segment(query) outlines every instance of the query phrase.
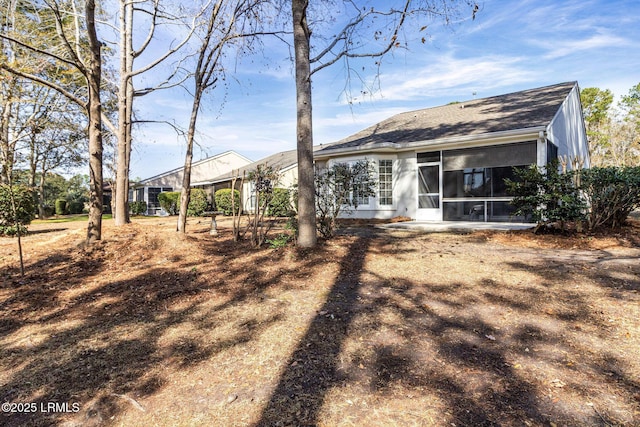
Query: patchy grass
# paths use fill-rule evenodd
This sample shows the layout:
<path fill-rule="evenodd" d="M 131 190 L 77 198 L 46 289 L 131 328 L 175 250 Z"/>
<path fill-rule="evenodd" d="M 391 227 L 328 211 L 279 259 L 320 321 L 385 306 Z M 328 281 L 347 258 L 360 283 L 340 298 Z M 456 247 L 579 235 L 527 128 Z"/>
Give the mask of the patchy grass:
<path fill-rule="evenodd" d="M 32 221 L 32 224 L 55 224 L 71 222 L 88 222 L 88 214 L 79 214 L 77 215 L 70 215 L 58 216 L 50 218 L 44 219 L 36 219 Z M 112 214 L 103 214 L 102 219 L 107 220 L 112 219 Z"/>
<path fill-rule="evenodd" d="M 58 230 L 46 225 L 25 238 L 27 277 L 18 277 L 13 239 L 0 239 L 0 401 L 18 403 L 77 403 L 78 412 L 45 412 L 0 414 L 0 424 L 10 426 L 112 426 L 434 425 L 640 425 L 640 254 L 637 225 L 616 236 L 567 237 L 535 236 L 525 233 L 422 234 L 364 228 L 345 233 L 313 250 L 254 248 L 231 241 L 228 219 L 219 220 L 220 237 L 208 236 L 209 221 L 191 221 L 187 237 L 174 234 L 174 219 L 142 220 L 118 229 L 106 222 L 103 242 L 83 250 L 81 224 L 71 222 Z"/>

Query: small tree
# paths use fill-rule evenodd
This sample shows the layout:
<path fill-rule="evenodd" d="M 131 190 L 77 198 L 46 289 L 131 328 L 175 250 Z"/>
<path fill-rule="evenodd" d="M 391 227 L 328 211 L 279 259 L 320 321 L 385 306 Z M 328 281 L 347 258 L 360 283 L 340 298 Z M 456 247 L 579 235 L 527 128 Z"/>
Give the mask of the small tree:
<path fill-rule="evenodd" d="M 546 168 L 540 168 L 535 165 L 525 168 L 514 169 L 516 180 L 506 180 L 507 187 L 514 197 L 511 203 L 516 209 L 515 214 L 530 218 L 538 223 L 533 232 L 537 233 L 543 226 L 554 223 L 559 224 L 560 228 L 564 231 L 566 222 L 584 220 L 587 210 L 587 205 L 576 184 L 579 171 L 571 170 L 561 174 L 557 160 L 549 163 Z"/>
<path fill-rule="evenodd" d="M 374 197 L 376 186 L 371 163 L 365 159 L 351 163 L 336 163 L 329 167 L 317 170 L 315 176 L 315 182 L 317 217 L 317 227 L 322 236 L 326 238 L 332 238 L 337 227 L 337 220 L 341 214 L 351 214 L 361 203 L 365 198 Z"/>
<path fill-rule="evenodd" d="M 10 184 L 0 184 L 0 234 L 13 235 L 17 236 L 21 275 L 24 275 L 24 267 L 21 237 L 26 231 L 26 227 L 34 217 L 35 211 L 35 205 L 31 189 L 22 186 L 14 187 Z"/>
<path fill-rule="evenodd" d="M 271 222 L 265 223 L 264 218 L 273 197 L 274 190 L 274 186 L 278 183 L 280 176 L 278 169 L 266 164 L 259 164 L 254 171 L 251 171 L 248 175 L 248 180 L 252 183 L 253 191 L 251 195 L 254 209 L 252 218 L 250 218 L 249 225 L 251 232 L 251 243 L 255 246 L 261 246 L 265 241 L 266 235 L 271 226 Z"/>
<path fill-rule="evenodd" d="M 588 226 L 591 231 L 602 227 L 617 228 L 624 224 L 632 211 L 640 207 L 640 167 L 606 167 L 585 170 L 582 175 L 582 190 L 590 205 L 590 211 L 588 217 Z"/>
<path fill-rule="evenodd" d="M 243 195 L 240 191 L 239 197 L 236 201 L 235 192 L 238 190 L 235 190 L 238 178 L 239 170 L 237 172 L 233 172 L 233 177 L 231 181 L 231 187 L 234 193 L 234 197 L 231 197 L 231 206 L 232 224 L 233 238 L 234 242 L 240 241 L 241 236 L 241 232 L 240 227 L 242 216 L 242 211 L 241 200 L 243 199 Z M 246 176 L 246 170 L 240 179 L 239 188 L 244 190 L 244 183 Z"/>

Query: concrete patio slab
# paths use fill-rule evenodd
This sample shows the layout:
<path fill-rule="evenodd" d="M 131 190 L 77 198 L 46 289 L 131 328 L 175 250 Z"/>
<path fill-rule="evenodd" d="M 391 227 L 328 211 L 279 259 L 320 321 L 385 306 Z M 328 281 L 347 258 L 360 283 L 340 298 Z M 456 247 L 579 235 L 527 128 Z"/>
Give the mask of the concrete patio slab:
<path fill-rule="evenodd" d="M 496 222 L 452 221 L 447 222 L 439 221 L 408 221 L 395 223 L 378 225 L 378 227 L 386 229 L 403 230 L 411 230 L 429 232 L 469 232 L 479 230 L 497 230 L 502 231 L 517 230 L 521 230 L 533 228 L 536 224 L 526 223 L 500 223 Z"/>

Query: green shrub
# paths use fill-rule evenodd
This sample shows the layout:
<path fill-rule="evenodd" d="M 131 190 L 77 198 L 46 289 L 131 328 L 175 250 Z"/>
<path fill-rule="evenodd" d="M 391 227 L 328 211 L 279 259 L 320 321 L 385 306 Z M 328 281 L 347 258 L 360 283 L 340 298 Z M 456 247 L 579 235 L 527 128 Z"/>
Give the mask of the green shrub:
<path fill-rule="evenodd" d="M 287 245 L 291 239 L 291 238 L 288 234 L 282 233 L 272 239 L 267 239 L 265 240 L 267 244 L 269 244 L 270 248 L 274 249 L 278 249 L 287 246 Z"/>
<path fill-rule="evenodd" d="M 295 215 L 295 212 L 293 210 L 291 202 L 291 195 L 289 190 L 284 188 L 274 188 L 271 198 L 268 205 L 267 215 L 271 216 L 280 217 L 286 217 Z"/>
<path fill-rule="evenodd" d="M 67 204 L 66 200 L 62 199 L 59 199 L 55 201 L 55 214 L 58 215 L 62 215 L 66 214 L 67 210 Z"/>
<path fill-rule="evenodd" d="M 147 203 L 144 201 L 133 201 L 135 202 L 130 202 L 129 207 L 130 205 L 130 211 L 132 215 L 136 216 L 145 215 L 147 211 Z M 165 193 L 160 193 L 163 194 Z"/>
<path fill-rule="evenodd" d="M 75 200 L 68 203 L 68 210 L 70 214 L 79 214 L 83 213 L 84 205 L 84 203 L 80 201 Z"/>
<path fill-rule="evenodd" d="M 190 194 L 190 199 L 187 211 L 187 216 L 202 216 L 205 211 L 207 211 L 209 204 L 206 191 L 202 189 L 198 188 L 192 188 Z"/>
<path fill-rule="evenodd" d="M 15 211 L 14 211 L 10 189 L 9 185 L 0 185 L 0 234 L 11 235 L 16 234 L 19 230 L 21 234 L 26 233 L 26 227 L 35 216 L 35 205 L 32 192 L 29 188 L 21 186 L 13 187 L 13 200 L 15 203 Z"/>
<path fill-rule="evenodd" d="M 590 205 L 590 211 L 588 217 L 588 225 L 590 230 L 604 227 L 615 228 L 619 227 L 625 223 L 630 213 L 640 207 L 640 167 L 600 167 L 583 171 L 581 178 L 581 188 Z"/>
<path fill-rule="evenodd" d="M 55 213 L 55 208 L 49 205 L 45 205 L 44 208 L 44 212 L 45 218 L 53 216 Z"/>
<path fill-rule="evenodd" d="M 560 174 L 557 161 L 548 164 L 543 170 L 535 165 L 521 169 L 513 169 L 517 180 L 506 180 L 507 187 L 514 197 L 511 203 L 516 209 L 514 215 L 521 215 L 537 222 L 536 231 L 546 224 L 559 224 L 563 230 L 566 222 L 582 221 L 586 218 L 587 204 L 582 196 L 578 184 L 580 171 L 570 171 Z"/>
<path fill-rule="evenodd" d="M 158 200 L 161 208 L 162 208 L 170 215 L 177 215 L 179 210 L 179 206 L 180 192 L 161 192 L 158 196 Z"/>
<path fill-rule="evenodd" d="M 224 213 L 224 215 L 232 215 L 232 201 L 231 197 L 232 189 L 222 189 L 215 192 L 214 198 L 215 198 L 216 209 Z M 237 190 L 233 190 L 235 202 L 236 211 L 240 213 L 240 208 L 241 204 L 240 199 L 240 192 Z"/>
<path fill-rule="evenodd" d="M 191 193 L 189 197 L 189 206 L 187 206 L 187 216 L 202 216 L 209 207 L 209 201 L 207 198 L 207 192 L 200 188 L 192 188 Z M 180 212 L 180 197 L 182 193 L 178 192 L 178 200 L 176 208 L 176 212 Z"/>

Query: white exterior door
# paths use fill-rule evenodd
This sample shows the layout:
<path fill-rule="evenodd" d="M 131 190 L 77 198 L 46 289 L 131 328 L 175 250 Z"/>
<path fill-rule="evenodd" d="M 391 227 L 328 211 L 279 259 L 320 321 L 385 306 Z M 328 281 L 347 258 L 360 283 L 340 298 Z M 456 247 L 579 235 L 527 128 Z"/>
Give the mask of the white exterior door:
<path fill-rule="evenodd" d="M 439 163 L 419 163 L 417 176 L 418 180 L 417 185 L 418 189 L 417 194 L 417 207 L 416 220 L 438 221 L 442 220 L 441 182 L 440 175 L 441 165 Z"/>

